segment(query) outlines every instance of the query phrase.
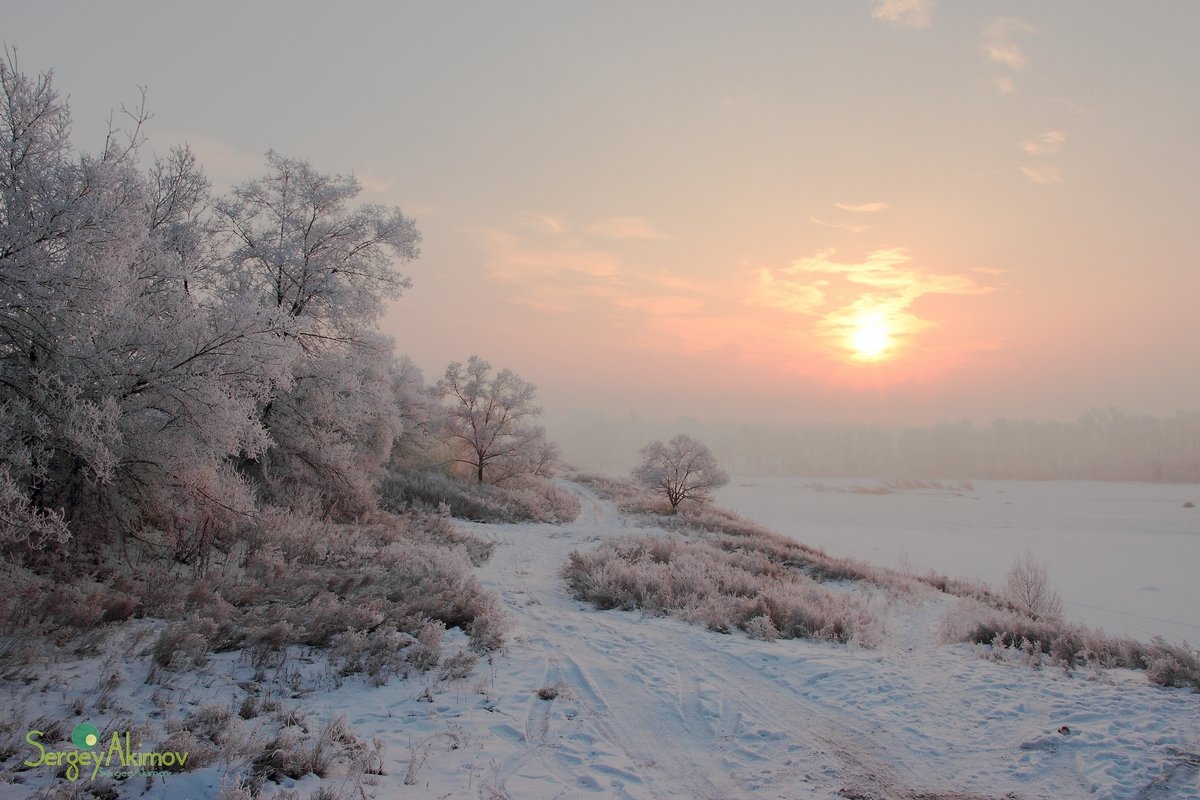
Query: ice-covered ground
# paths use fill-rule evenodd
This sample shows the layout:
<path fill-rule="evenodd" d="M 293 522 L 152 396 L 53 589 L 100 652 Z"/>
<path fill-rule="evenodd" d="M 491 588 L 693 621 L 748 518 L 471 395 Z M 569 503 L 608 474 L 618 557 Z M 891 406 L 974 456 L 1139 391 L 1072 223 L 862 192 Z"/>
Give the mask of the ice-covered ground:
<path fill-rule="evenodd" d="M 362 796 L 534 800 L 554 798 L 871 798 L 878 800 L 1017 798 L 1161 798 L 1200 800 L 1200 692 L 1151 686 L 1142 673 L 1041 670 L 981 658 L 973 646 L 937 644 L 937 623 L 954 601 L 933 591 L 906 597 L 872 597 L 889 633 L 878 650 L 798 640 L 753 641 L 740 634 L 722 635 L 675 620 L 593 608 L 570 598 L 557 573 L 568 553 L 630 530 L 612 505 L 580 487 L 584 511 L 574 524 L 474 526 L 500 543 L 480 577 L 500 595 L 513 620 L 508 646 L 465 679 L 439 683 L 428 675 L 372 689 L 358 675 L 290 700 L 315 724 L 343 712 L 357 738 L 384 744 L 383 776 L 368 776 Z M 179 703 L 223 702 L 235 707 L 248 666 L 229 653 L 189 677 Z M 94 692 L 100 664 L 80 664 L 68 689 L 50 694 L 5 686 L 6 708 L 34 701 L 47 716 L 66 714 L 75 694 Z M 183 799 L 215 797 L 225 767 L 215 766 L 135 789 L 129 796 Z M 152 691 L 139 676 L 143 663 L 125 663 L 121 705 L 149 710 Z M 289 788 L 306 799 L 319 783 L 313 776 L 266 787 L 264 798 Z M 28 797 L 29 787 L 0 783 L 0 799 Z"/>
<path fill-rule="evenodd" d="M 1064 598 L 1067 617 L 1107 631 L 1146 640 L 1159 634 L 1172 641 L 1200 642 L 1200 508 L 1185 508 L 1187 501 L 1200 506 L 1200 486 L 1080 481 L 977 481 L 964 485 L 950 481 L 941 489 L 898 489 L 891 493 L 867 493 L 886 484 L 868 479 L 736 478 L 717 493 L 717 503 L 784 534 L 842 556 L 852 556 L 883 565 L 936 571 L 957 577 L 978 578 L 998 587 L 1014 559 L 1027 547 L 1049 567 L 1050 577 Z"/>

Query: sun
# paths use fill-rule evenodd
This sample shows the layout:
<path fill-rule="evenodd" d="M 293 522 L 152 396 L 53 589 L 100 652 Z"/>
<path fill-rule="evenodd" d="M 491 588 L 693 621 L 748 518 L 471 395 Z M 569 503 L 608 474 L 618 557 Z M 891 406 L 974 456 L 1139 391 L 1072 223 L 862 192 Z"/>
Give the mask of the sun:
<path fill-rule="evenodd" d="M 860 321 L 851 334 L 850 343 L 856 355 L 862 360 L 878 360 L 884 357 L 892 344 L 892 340 L 889 329 L 885 322 L 877 318 L 868 318 Z"/>

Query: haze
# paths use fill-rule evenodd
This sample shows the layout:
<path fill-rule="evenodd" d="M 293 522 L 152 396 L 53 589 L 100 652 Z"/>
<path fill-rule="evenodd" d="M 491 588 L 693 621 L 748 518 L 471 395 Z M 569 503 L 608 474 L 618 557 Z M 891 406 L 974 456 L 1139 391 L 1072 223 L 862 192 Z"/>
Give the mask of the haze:
<path fill-rule="evenodd" d="M 383 328 L 430 378 L 474 352 L 535 382 L 548 411 L 776 423 L 922 424 L 945 419 L 1073 419 L 1093 406 L 1160 415 L 1198 407 L 1200 338 L 1197 334 L 1198 98 L 1197 4 L 1018 3 L 863 2 L 839 3 L 673 3 L 361 4 L 7 4 L 2 35 L 29 73 L 54 68 L 57 87 L 70 97 L 79 147 L 99 150 L 109 112 L 147 86 L 152 149 L 190 142 L 218 191 L 260 173 L 268 149 L 359 177 L 367 201 L 398 205 L 415 218 L 424 238 L 412 289 L 393 306 Z"/>

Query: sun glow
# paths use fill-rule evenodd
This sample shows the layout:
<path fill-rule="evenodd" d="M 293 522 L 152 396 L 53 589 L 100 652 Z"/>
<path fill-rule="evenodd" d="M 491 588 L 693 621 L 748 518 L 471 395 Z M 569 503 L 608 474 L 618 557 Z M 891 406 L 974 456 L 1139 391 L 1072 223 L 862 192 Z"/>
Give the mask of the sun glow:
<path fill-rule="evenodd" d="M 885 357 L 892 344 L 892 340 L 888 326 L 884 321 L 877 317 L 870 317 L 860 320 L 852 333 L 850 339 L 850 344 L 857 357 L 863 360 L 878 360 Z"/>

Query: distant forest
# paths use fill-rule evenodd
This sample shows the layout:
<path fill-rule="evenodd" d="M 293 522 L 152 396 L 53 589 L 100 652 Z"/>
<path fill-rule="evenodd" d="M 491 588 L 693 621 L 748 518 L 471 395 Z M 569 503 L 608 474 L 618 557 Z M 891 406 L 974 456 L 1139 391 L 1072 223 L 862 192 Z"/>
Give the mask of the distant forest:
<path fill-rule="evenodd" d="M 963 421 L 927 427 L 870 426 L 797 426 L 745 425 L 729 422 L 705 423 L 685 418 L 674 423 L 648 422 L 633 416 L 615 419 L 577 413 L 558 421 L 553 427 L 565 455 L 592 469 L 625 469 L 642 441 L 680 431 L 696 437 L 708 444 L 726 471 L 746 475 L 794 475 L 835 477 L 985 479 L 1073 479 L 1200 483 L 1200 412 L 1182 412 L 1166 417 L 1127 414 L 1115 409 L 1089 411 L 1074 422 L 1018 421 L 999 419 L 984 425 Z"/>

